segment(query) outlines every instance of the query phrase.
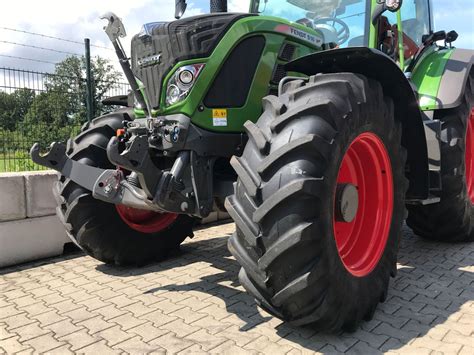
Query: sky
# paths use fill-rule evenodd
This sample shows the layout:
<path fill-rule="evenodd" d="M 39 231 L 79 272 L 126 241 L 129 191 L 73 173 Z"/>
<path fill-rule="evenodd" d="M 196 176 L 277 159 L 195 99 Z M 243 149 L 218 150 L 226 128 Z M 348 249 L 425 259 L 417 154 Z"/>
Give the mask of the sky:
<path fill-rule="evenodd" d="M 4 29 L 8 28 L 59 37 L 80 42 L 86 37 L 90 38 L 93 45 L 110 48 L 110 43 L 102 29 L 105 22 L 98 17 L 109 10 L 115 12 L 125 23 L 128 35 L 123 41 L 124 47 L 129 51 L 131 36 L 139 32 L 142 24 L 150 22 L 172 20 L 174 13 L 174 0 L 83 0 L 79 1 L 53 0 L 18 0 L 2 2 L 2 10 L 0 14 L 0 55 L 5 55 L 29 58 L 55 63 L 65 58 L 68 54 L 25 47 L 18 44 L 23 44 L 52 49 L 65 52 L 83 54 L 85 48 L 81 44 L 59 41 L 47 38 Z M 456 47 L 474 49 L 474 0 L 433 0 L 435 16 L 435 30 L 455 30 L 460 34 Z M 38 71 L 51 72 L 55 67 L 51 64 L 8 58 L 0 56 L 0 67 L 18 68 Z M 209 0 L 188 0 L 187 16 L 209 12 Z M 248 12 L 249 0 L 229 0 L 229 11 Z M 114 51 L 92 47 L 92 55 L 99 55 L 115 60 Z M 13 42 L 17 44 L 6 43 L 1 41 Z"/>

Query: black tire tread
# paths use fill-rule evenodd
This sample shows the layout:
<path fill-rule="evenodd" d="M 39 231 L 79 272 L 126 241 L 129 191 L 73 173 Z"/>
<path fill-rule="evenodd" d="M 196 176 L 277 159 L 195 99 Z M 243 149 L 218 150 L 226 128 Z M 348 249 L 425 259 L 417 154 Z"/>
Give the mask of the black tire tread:
<path fill-rule="evenodd" d="M 135 265 L 139 266 L 164 257 L 171 251 L 177 248 L 188 237 L 192 237 L 192 228 L 195 221 L 189 216 L 180 216 L 167 230 L 153 234 L 145 234 L 135 231 L 122 221 L 113 205 L 94 199 L 90 191 L 78 185 L 69 179 L 60 177 L 53 187 L 53 193 L 58 204 L 57 211 L 60 220 L 65 227 L 71 239 L 89 255 L 105 263 L 120 265 Z M 128 109 L 123 109 L 100 117 L 84 125 L 80 134 L 74 138 L 68 141 L 67 152 L 70 158 L 85 164 L 106 169 L 113 168 L 107 157 L 106 147 L 111 137 L 115 135 L 116 130 L 123 127 L 123 121 L 131 120 Z"/>
<path fill-rule="evenodd" d="M 297 325 L 311 325 L 327 330 L 351 329 L 363 319 L 370 319 L 377 304 L 386 294 L 389 278 L 396 263 L 396 253 L 398 249 L 398 235 L 385 265 L 383 275 L 355 308 L 335 298 L 328 272 L 332 266 L 323 254 L 324 248 L 315 237 L 320 231 L 318 225 L 307 220 L 300 220 L 283 230 L 271 228 L 279 219 L 291 213 L 298 213 L 298 207 L 308 200 L 315 204 L 311 213 L 318 215 L 321 210 L 319 196 L 324 195 L 327 178 L 324 174 L 326 167 L 331 162 L 334 141 L 344 124 L 364 110 L 380 115 L 394 117 L 392 100 L 384 96 L 380 83 L 349 73 L 312 76 L 309 81 L 299 80 L 285 84 L 281 97 L 269 96 L 263 99 L 264 113 L 256 124 L 248 125 L 257 139 L 251 137 L 242 157 L 238 158 L 238 164 L 233 164 L 239 176 L 234 195 L 226 199 L 226 207 L 236 223 L 237 230 L 229 240 L 229 249 L 242 267 L 239 277 L 241 283 L 263 309 L 276 316 Z M 284 171 L 292 161 L 304 159 L 315 162 L 314 170 L 311 175 L 283 181 Z M 398 223 L 399 230 L 406 214 L 403 203 L 408 183 L 402 172 L 396 172 L 396 178 L 400 185 Z M 312 119 L 313 124 L 319 128 L 318 132 L 292 137 L 295 121 Z M 386 128 L 390 135 L 401 141 L 401 123 L 393 121 Z M 406 160 L 406 153 L 399 143 L 396 148 L 402 165 Z M 284 142 L 276 147 L 275 142 L 279 137 Z M 280 187 L 268 192 L 272 184 Z M 269 144 L 262 151 L 263 140 Z M 349 317 L 344 316 L 344 312 L 350 313 Z M 316 89 L 319 95 L 314 95 Z M 337 292 L 347 292 L 343 289 Z"/>
<path fill-rule="evenodd" d="M 440 204 L 421 206 L 408 206 L 409 214 L 407 221 L 408 226 L 418 235 L 426 239 L 442 242 L 474 242 L 474 206 L 471 202 L 468 194 L 465 173 L 465 140 L 469 115 L 474 106 L 474 69 L 472 69 L 464 93 L 460 106 L 452 109 L 440 110 L 435 112 L 435 119 L 441 120 L 442 124 L 441 155 L 442 165 L 442 181 L 443 189 L 440 193 L 435 192 L 436 196 L 441 198 Z"/>

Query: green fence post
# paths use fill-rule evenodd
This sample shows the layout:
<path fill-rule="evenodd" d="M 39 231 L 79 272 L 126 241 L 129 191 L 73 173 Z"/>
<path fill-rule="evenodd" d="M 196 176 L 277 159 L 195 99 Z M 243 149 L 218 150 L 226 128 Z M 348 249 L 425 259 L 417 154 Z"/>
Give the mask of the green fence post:
<path fill-rule="evenodd" d="M 94 113 L 93 90 L 93 84 L 91 72 L 91 66 L 90 45 L 90 41 L 89 37 L 84 39 L 85 45 L 86 79 L 86 90 L 87 95 L 86 104 L 88 121 L 91 122 L 94 117 Z"/>

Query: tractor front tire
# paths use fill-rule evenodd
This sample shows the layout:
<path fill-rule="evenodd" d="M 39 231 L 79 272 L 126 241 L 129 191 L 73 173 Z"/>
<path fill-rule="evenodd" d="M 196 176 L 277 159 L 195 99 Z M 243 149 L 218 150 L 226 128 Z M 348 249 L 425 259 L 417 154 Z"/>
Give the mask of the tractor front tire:
<path fill-rule="evenodd" d="M 360 322 L 371 318 L 379 302 L 386 299 L 390 275 L 395 276 L 400 233 L 406 213 L 405 204 L 407 181 L 404 175 L 407 151 L 401 146 L 401 124 L 395 119 L 392 99 L 384 95 L 380 84 L 363 76 L 350 73 L 313 75 L 308 82 L 296 80 L 286 84 L 282 95 L 278 97 L 270 96 L 264 99 L 264 113 L 256 124 L 247 122 L 245 126 L 250 138 L 242 157 L 233 159 L 232 163 L 239 177 L 235 187 L 235 194 L 226 201 L 227 210 L 236 222 L 237 231 L 229 240 L 229 249 L 242 267 L 239 276 L 241 283 L 263 309 L 276 316 L 295 325 L 307 325 L 328 331 L 355 330 Z"/>
<path fill-rule="evenodd" d="M 440 197 L 440 203 L 426 206 L 418 205 L 408 205 L 409 215 L 407 222 L 408 226 L 418 235 L 426 239 L 442 242 L 474 242 L 474 68 L 468 80 L 461 105 L 455 108 L 435 111 L 435 119 L 439 119 L 442 123 L 441 146 L 441 160 L 442 192 L 434 192 L 435 196 Z"/>
<path fill-rule="evenodd" d="M 90 256 L 108 264 L 140 266 L 164 257 L 171 251 L 177 249 L 186 238 L 192 236 L 193 218 L 183 215 L 161 214 L 131 209 L 123 206 L 117 206 L 95 199 L 90 191 L 62 176 L 52 189 L 58 203 L 57 214 L 65 226 L 71 239 Z M 109 141 L 116 133 L 117 129 L 123 128 L 123 122 L 131 119 L 128 110 L 124 109 L 97 118 L 84 126 L 81 133 L 73 139 L 69 140 L 67 153 L 70 158 L 83 164 L 106 169 L 115 169 L 107 157 L 106 149 Z"/>

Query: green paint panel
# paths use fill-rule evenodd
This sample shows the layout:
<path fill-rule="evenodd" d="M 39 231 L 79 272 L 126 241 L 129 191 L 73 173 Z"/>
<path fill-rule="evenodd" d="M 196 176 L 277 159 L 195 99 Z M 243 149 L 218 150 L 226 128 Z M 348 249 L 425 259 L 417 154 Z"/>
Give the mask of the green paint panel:
<path fill-rule="evenodd" d="M 438 108 L 437 99 L 440 84 L 447 62 L 450 58 L 454 50 L 452 49 L 438 49 L 438 47 L 434 47 L 425 53 L 416 66 L 415 66 L 412 77 L 412 82 L 417 86 L 419 94 L 420 107 L 422 111 L 436 109 Z"/>
<path fill-rule="evenodd" d="M 164 87 L 162 91 L 161 108 L 156 114 L 161 115 L 167 115 L 182 113 L 191 117 L 193 123 L 202 128 L 217 132 L 242 132 L 244 123 L 248 120 L 256 121 L 261 114 L 262 110 L 261 99 L 269 94 L 270 87 L 269 83 L 275 66 L 279 61 L 277 57 L 284 42 L 290 42 L 296 46 L 294 58 L 313 53 L 321 48 L 305 39 L 286 31 L 290 28 L 297 29 L 316 38 L 322 35 L 320 33 L 302 25 L 289 22 L 278 18 L 262 16 L 246 18 L 238 21 L 232 26 L 217 46 L 209 58 L 195 59 L 178 63 L 170 72 L 164 80 Z M 266 44 L 261 59 L 256 70 L 246 104 L 242 107 L 236 108 L 219 107 L 219 109 L 227 109 L 227 126 L 222 127 L 214 126 L 213 121 L 213 110 L 204 106 L 203 101 L 214 80 L 228 56 L 236 46 L 245 38 L 258 35 L 265 36 Z M 166 108 L 165 99 L 166 89 L 169 79 L 180 66 L 201 63 L 206 64 L 186 100 Z"/>

